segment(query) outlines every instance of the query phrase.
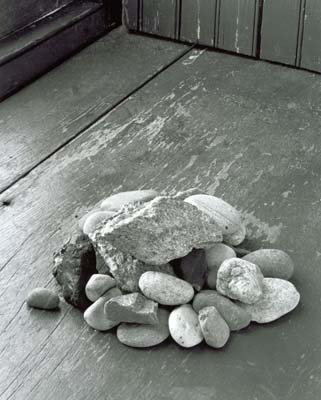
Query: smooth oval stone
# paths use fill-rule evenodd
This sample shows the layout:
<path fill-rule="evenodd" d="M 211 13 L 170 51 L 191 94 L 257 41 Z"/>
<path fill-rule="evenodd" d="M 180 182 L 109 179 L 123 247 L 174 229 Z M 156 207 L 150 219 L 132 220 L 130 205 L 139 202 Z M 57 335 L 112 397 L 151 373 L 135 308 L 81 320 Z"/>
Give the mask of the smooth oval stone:
<path fill-rule="evenodd" d="M 93 274 L 87 283 L 85 288 L 85 292 L 87 297 L 90 301 L 94 302 L 100 298 L 106 292 L 111 288 L 116 286 L 116 282 L 115 279 L 108 275 L 102 274 Z"/>
<path fill-rule="evenodd" d="M 207 287 L 210 289 L 216 289 L 217 274 L 218 268 L 216 270 L 212 270 L 208 273 L 207 280 Z"/>
<path fill-rule="evenodd" d="M 200 325 L 197 314 L 190 304 L 185 304 L 173 310 L 170 314 L 168 322 L 169 326 L 169 330 L 172 338 L 181 346 L 187 348 L 193 347 L 202 342 L 203 337 Z"/>
<path fill-rule="evenodd" d="M 211 270 L 217 267 L 218 268 L 222 263 L 224 261 L 231 258 L 235 258 L 236 256 L 234 249 L 223 243 L 218 243 L 216 244 L 210 248 L 206 249 L 205 252 L 206 260 L 208 265 L 208 269 Z"/>
<path fill-rule="evenodd" d="M 164 273 L 152 271 L 147 271 L 140 276 L 139 283 L 139 288 L 145 296 L 163 305 L 178 305 L 187 303 L 194 297 L 194 290 L 191 284 L 181 279 Z"/>
<path fill-rule="evenodd" d="M 104 311 L 104 307 L 106 302 L 113 297 L 120 296 L 122 293 L 117 287 L 112 288 L 101 297 L 97 300 L 89 307 L 88 307 L 84 313 L 84 318 L 88 325 L 97 330 L 101 331 L 105 331 L 111 329 L 120 323 L 117 321 L 113 321 L 107 318 Z"/>
<path fill-rule="evenodd" d="M 26 303 L 31 307 L 46 310 L 53 310 L 58 308 L 60 301 L 59 297 L 56 293 L 49 289 L 45 288 L 34 288 L 29 294 L 26 300 Z"/>
<path fill-rule="evenodd" d="M 228 325 L 231 331 L 236 331 L 242 329 L 246 327 L 250 324 L 251 319 L 251 315 L 237 304 L 232 301 L 226 297 L 221 295 L 215 290 L 204 290 L 195 295 L 193 302 L 193 307 L 196 312 L 198 312 L 202 309 L 209 306 L 215 306 L 215 307 L 221 315 Z"/>
<path fill-rule="evenodd" d="M 214 196 L 207 195 L 203 194 L 192 195 L 183 200 L 195 206 L 208 215 L 214 219 L 221 229 L 223 235 L 231 234 L 239 230 L 241 225 L 241 216 L 239 212 L 232 206 L 223 200 Z"/>
<path fill-rule="evenodd" d="M 263 291 L 262 283 L 264 278 L 258 266 L 245 260 L 238 258 L 230 258 L 232 259 L 225 260 L 218 269 L 216 285 L 217 290 L 222 294 L 233 299 L 238 300 L 244 303 L 251 304 L 255 303 L 261 298 Z"/>
<path fill-rule="evenodd" d="M 199 321 L 201 329 L 205 342 L 210 346 L 216 348 L 221 348 L 225 345 L 229 338 L 230 334 L 230 330 L 228 325 L 214 306 L 210 306 L 204 308 L 200 310 L 199 315 Z"/>
<path fill-rule="evenodd" d="M 105 221 L 106 221 L 111 218 L 116 214 L 115 212 L 107 211 L 97 211 L 97 212 L 90 214 L 86 220 L 85 221 L 83 227 L 83 232 L 88 235 L 93 232 Z"/>
<path fill-rule="evenodd" d="M 238 229 L 234 232 L 230 234 L 227 234 L 223 235 L 223 242 L 227 244 L 227 245 L 236 246 L 240 245 L 245 239 L 246 235 L 246 227 L 242 224 L 241 224 Z"/>
<path fill-rule="evenodd" d="M 292 277 L 294 270 L 294 265 L 292 260 L 289 255 L 285 252 L 281 250 L 277 249 L 261 249 L 250 253 L 246 255 L 243 259 L 258 265 L 261 270 L 262 274 L 266 277 L 278 278 L 288 280 Z"/>
<path fill-rule="evenodd" d="M 88 211 L 79 219 L 78 224 L 78 225 L 82 232 L 83 231 L 83 227 L 85 222 L 89 216 L 97 212 L 99 212 L 102 210 L 99 208 L 94 208 L 89 211 Z"/>
<path fill-rule="evenodd" d="M 123 323 L 118 326 L 117 331 L 117 337 L 120 342 L 128 346 L 141 348 L 154 346 L 159 344 L 168 338 L 169 334 L 168 321 L 169 315 L 169 311 L 164 309 L 158 308 L 157 316 L 159 321 L 156 325 L 138 324 L 133 324 Z"/>
<path fill-rule="evenodd" d="M 133 191 L 121 192 L 111 196 L 102 201 L 101 206 L 101 210 L 112 211 L 116 211 L 120 210 L 123 206 L 131 203 L 140 202 L 146 202 L 151 200 L 158 196 L 158 192 L 154 190 L 136 190 L 138 191 Z"/>
<path fill-rule="evenodd" d="M 250 313 L 252 321 L 259 323 L 269 323 L 281 317 L 296 308 L 300 300 L 300 295 L 293 284 L 289 281 L 277 278 L 264 278 L 263 283 L 263 295 L 259 301 L 254 304 L 245 304 L 239 303 L 239 306 Z"/>

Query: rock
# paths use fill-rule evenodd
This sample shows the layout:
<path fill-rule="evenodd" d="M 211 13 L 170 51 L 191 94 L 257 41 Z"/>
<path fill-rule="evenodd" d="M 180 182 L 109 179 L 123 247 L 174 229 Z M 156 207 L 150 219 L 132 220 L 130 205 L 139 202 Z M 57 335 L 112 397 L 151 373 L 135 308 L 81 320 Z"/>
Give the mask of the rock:
<path fill-rule="evenodd" d="M 194 291 L 192 285 L 176 277 L 171 276 L 160 272 L 149 271 L 142 274 L 139 280 L 139 287 L 144 295 L 149 298 L 163 305 L 169 305 L 173 306 L 188 303 L 192 299 L 194 295 Z"/>
<path fill-rule="evenodd" d="M 173 339 L 181 346 L 187 348 L 193 347 L 202 342 L 203 337 L 197 313 L 195 312 L 190 304 L 185 304 L 173 310 L 170 314 L 168 322 L 170 334 Z"/>
<path fill-rule="evenodd" d="M 242 258 L 245 260 L 253 263 L 258 265 L 264 277 L 268 277 L 277 278 L 288 280 L 293 276 L 294 269 L 294 265 L 292 260 L 289 255 L 285 252 L 281 250 L 275 249 L 261 249 L 250 253 Z"/>
<path fill-rule="evenodd" d="M 236 257 L 235 251 L 230 247 L 222 243 L 218 243 L 213 246 L 205 250 L 206 259 L 208 266 L 209 273 L 207 279 L 207 284 L 209 288 L 214 289 L 216 288 L 217 272 L 220 265 L 227 259 Z"/>
<path fill-rule="evenodd" d="M 169 316 L 169 312 L 164 309 L 158 308 L 157 317 L 159 322 L 154 325 L 132 324 L 124 323 L 120 324 L 117 329 L 117 337 L 120 342 L 128 346 L 141 348 L 154 346 L 161 343 L 167 339 L 169 335 L 168 320 Z"/>
<path fill-rule="evenodd" d="M 158 304 L 155 302 L 146 298 L 139 293 L 132 293 L 112 298 L 105 303 L 105 313 L 109 319 L 113 320 L 117 320 L 121 322 L 144 324 L 157 324 L 158 320 L 157 316 Z"/>
<path fill-rule="evenodd" d="M 218 292 L 226 296 L 248 304 L 252 304 L 256 302 L 261 298 L 263 291 L 263 276 L 258 266 L 242 259 L 236 258 L 231 258 L 223 262 L 219 268 L 218 272 L 216 285 Z"/>
<path fill-rule="evenodd" d="M 203 192 L 200 189 L 196 188 L 192 188 L 182 191 L 176 193 L 172 198 L 177 199 L 185 200 L 184 199 L 186 198 L 196 194 L 200 194 Z"/>
<path fill-rule="evenodd" d="M 89 307 L 88 307 L 84 313 L 84 319 L 91 328 L 101 331 L 105 331 L 111 329 L 120 323 L 117 321 L 109 320 L 104 311 L 104 307 L 106 302 L 113 297 L 120 296 L 122 293 L 118 288 L 114 287 L 108 291 L 101 297 L 97 300 Z"/>
<path fill-rule="evenodd" d="M 205 342 L 210 346 L 214 348 L 221 348 L 225 345 L 229 338 L 230 334 L 230 330 L 228 325 L 214 306 L 209 306 L 211 307 L 206 307 L 200 310 L 199 315 L 199 321 L 201 329 Z"/>
<path fill-rule="evenodd" d="M 197 312 L 206 307 L 213 306 L 216 308 L 228 325 L 231 331 L 236 331 L 242 329 L 246 327 L 250 324 L 251 319 L 251 315 L 237 304 L 232 301 L 226 297 L 221 295 L 217 291 L 211 290 L 203 290 L 196 295 L 193 300 L 193 309 Z"/>
<path fill-rule="evenodd" d="M 128 204 L 139 202 L 146 202 L 151 200 L 159 194 L 154 190 L 137 190 L 134 191 L 121 192 L 111 196 L 102 201 L 101 206 L 101 210 L 112 211 L 118 211 L 124 206 Z"/>
<path fill-rule="evenodd" d="M 87 283 L 85 288 L 85 292 L 87 297 L 90 301 L 94 302 L 112 287 L 116 286 L 116 282 L 111 276 L 103 274 L 93 274 Z"/>
<path fill-rule="evenodd" d="M 300 300 L 300 295 L 293 284 L 289 281 L 277 278 L 264 278 L 263 283 L 263 296 L 254 304 L 244 304 L 240 303 L 239 306 L 249 313 L 250 313 L 252 321 L 260 323 L 269 323 L 281 317 L 296 308 Z"/>
<path fill-rule="evenodd" d="M 96 267 L 96 259 L 95 250 L 87 235 L 81 234 L 73 238 L 62 247 L 54 256 L 54 265 L 53 274 L 58 282 L 62 287 L 62 292 L 66 301 L 74 306 L 83 310 L 87 308 L 91 303 L 87 297 L 85 291 L 85 287 L 90 277 L 97 272 Z"/>
<path fill-rule="evenodd" d="M 174 259 L 185 256 L 194 248 L 203 248 L 204 243 L 222 241 L 222 234 L 216 223 L 204 213 L 200 211 L 195 207 L 181 200 L 176 200 L 169 197 L 157 197 L 150 202 L 138 205 L 129 209 L 125 208 L 113 218 L 107 221 L 104 227 L 89 235 L 104 258 L 108 252 L 111 246 L 123 253 L 125 257 L 129 256 L 151 265 L 163 265 Z M 104 260 L 109 264 L 108 259 Z"/>
<path fill-rule="evenodd" d="M 83 232 L 88 235 L 92 232 L 93 232 L 101 226 L 104 222 L 113 217 L 113 216 L 117 214 L 115 212 L 105 211 L 97 211 L 99 212 L 91 213 L 85 221 L 83 225 Z"/>
<path fill-rule="evenodd" d="M 59 297 L 56 293 L 49 289 L 45 288 L 34 288 L 29 294 L 26 300 L 26 302 L 30 307 L 37 308 L 45 310 L 53 310 L 58 308 L 59 306 L 59 301 L 60 303 Z"/>
<path fill-rule="evenodd" d="M 157 266 L 148 264 L 136 259 L 128 254 L 122 252 L 106 241 L 104 245 L 100 249 L 100 254 L 106 264 L 106 272 L 109 273 L 113 276 L 116 281 L 118 286 L 124 291 L 135 292 L 139 291 L 138 283 L 141 276 L 144 272 L 151 271 L 163 272 L 170 275 L 174 275 L 173 267 L 169 264 L 161 265 Z M 99 271 L 105 272 L 104 264 L 98 265 Z"/>
<path fill-rule="evenodd" d="M 174 268 L 174 271 L 178 277 L 190 283 L 194 288 L 197 291 L 201 290 L 206 282 L 208 270 L 206 261 L 205 252 L 203 249 L 193 249 L 189 254 L 179 259 L 173 260 L 172 259 L 171 264 Z"/>
<path fill-rule="evenodd" d="M 223 235 L 223 241 L 228 245 L 233 246 L 237 246 L 241 244 L 245 239 L 246 235 L 246 227 L 243 225 L 241 225 L 238 230 L 231 234 L 227 234 Z"/>
<path fill-rule="evenodd" d="M 95 249 L 96 261 L 96 268 L 99 273 L 100 274 L 104 274 L 111 275 L 111 273 L 110 269 L 105 260 L 101 255 L 98 250 Z"/>
<path fill-rule="evenodd" d="M 82 232 L 83 232 L 83 230 L 84 224 L 89 216 L 96 213 L 96 212 L 100 212 L 102 210 L 98 207 L 94 207 L 94 208 L 89 211 L 88 211 L 79 219 L 78 224 L 79 227 Z"/>

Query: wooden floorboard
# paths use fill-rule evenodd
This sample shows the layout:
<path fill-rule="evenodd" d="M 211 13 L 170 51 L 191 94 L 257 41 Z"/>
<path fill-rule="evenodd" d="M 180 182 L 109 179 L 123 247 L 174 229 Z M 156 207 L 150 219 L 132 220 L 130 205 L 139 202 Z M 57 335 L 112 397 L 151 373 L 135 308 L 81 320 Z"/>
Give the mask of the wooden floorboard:
<path fill-rule="evenodd" d="M 114 106 L 131 92 L 188 49 L 188 46 L 175 43 L 155 40 L 147 37 L 128 35 L 123 28 L 118 28 L 90 46 L 68 61 L 27 87 L 23 90 L 0 104 L 0 192 L 9 186 L 100 116 Z"/>
<path fill-rule="evenodd" d="M 320 78 L 315 75 L 270 64 L 202 50 L 195 50 L 169 68 L 104 118 L 48 159 L 0 196 L 9 205 L 0 207 L 0 252 L 1 328 L 0 399 L 31 400 L 141 399 L 146 400 L 166 400 L 213 399 L 232 400 L 249 399 L 316 400 L 320 398 L 321 360 L 320 331 L 320 229 L 321 167 L 320 148 L 321 110 L 318 103 L 321 93 Z M 296 269 L 294 281 L 302 295 L 301 306 L 292 314 L 268 326 L 252 326 L 246 331 L 233 335 L 227 347 L 218 352 L 201 345 L 193 349 L 181 349 L 171 341 L 151 350 L 138 350 L 127 348 L 118 343 L 114 333 L 96 333 L 85 325 L 79 312 L 64 304 L 61 311 L 53 314 L 28 310 L 23 303 L 31 287 L 54 284 L 50 274 L 52 253 L 76 227 L 80 216 L 105 196 L 117 191 L 144 188 L 173 192 L 197 185 L 208 193 L 223 197 L 241 210 L 251 238 L 251 246 L 271 246 L 287 250 L 295 260 Z"/>

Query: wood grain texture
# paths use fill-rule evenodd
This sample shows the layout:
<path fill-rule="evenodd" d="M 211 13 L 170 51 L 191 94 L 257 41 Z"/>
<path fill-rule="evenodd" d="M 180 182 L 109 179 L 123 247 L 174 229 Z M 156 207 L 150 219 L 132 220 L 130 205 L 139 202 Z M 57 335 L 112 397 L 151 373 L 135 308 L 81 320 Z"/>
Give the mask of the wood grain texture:
<path fill-rule="evenodd" d="M 0 191 L 17 179 L 71 138 L 91 122 L 111 108 L 124 97 L 167 64 L 189 48 L 181 44 L 161 42 L 150 38 L 127 35 L 122 28 L 118 28 L 89 47 L 27 88 L 1 103 L 0 112 L 0 130 L 8 134 L 0 134 Z"/>
<path fill-rule="evenodd" d="M 216 0 L 182 0 L 181 11 L 181 15 L 180 38 L 181 40 L 204 45 L 214 46 L 215 23 L 216 11 Z"/>
<path fill-rule="evenodd" d="M 269 64 L 201 50 L 195 51 L 169 68 L 121 105 L 0 196 L 0 200 L 11 204 L 0 207 L 0 238 L 1 341 L 0 386 L 3 400 L 43 400 L 132 399 L 155 400 L 220 399 L 225 400 L 256 399 L 318 400 L 320 396 L 320 334 L 321 326 L 319 284 L 321 278 L 319 245 L 320 229 L 320 140 L 321 118 L 318 100 L 321 94 L 320 78 L 312 74 Z M 64 305 L 61 312 L 53 314 L 27 309 L 23 302 L 31 287 L 50 285 L 51 254 L 76 227 L 78 218 L 89 208 L 113 192 L 142 188 L 152 188 L 170 193 L 197 185 L 206 192 L 220 196 L 241 210 L 251 238 L 251 246 L 277 247 L 289 252 L 295 261 L 296 268 L 294 281 L 302 295 L 302 303 L 293 313 L 268 326 L 253 325 L 245 331 L 234 334 L 225 350 L 216 351 L 203 345 L 190 349 L 181 349 L 171 341 L 150 350 L 128 349 L 116 341 L 115 333 L 96 333 L 85 325 L 79 312 Z"/>
<path fill-rule="evenodd" d="M 256 23 L 255 19 L 257 14 L 257 9 L 258 5 L 256 0 L 218 0 L 217 28 L 216 47 L 226 50 L 247 55 L 255 55 L 254 43 L 256 39 L 257 32 L 255 31 Z"/>
<path fill-rule="evenodd" d="M 25 0 L 21 1 L 11 0 L 0 0 L 0 38 L 21 28 L 32 23 L 38 19 L 49 13 L 59 9 L 75 0 Z"/>
<path fill-rule="evenodd" d="M 295 65 L 296 61 L 300 15 L 301 0 L 265 0 L 263 7 L 263 15 L 261 37 L 261 58 L 286 64 Z"/>
<path fill-rule="evenodd" d="M 321 45 L 320 41 L 321 35 L 321 5 L 320 1 L 316 0 L 306 0 L 304 16 L 304 22 L 303 35 L 302 46 L 301 61 L 300 65 L 301 67 L 321 72 Z"/>
<path fill-rule="evenodd" d="M 176 26 L 177 4 L 177 0 L 142 0 L 142 26 L 141 28 L 143 32 L 155 35 L 162 36 L 173 39 L 177 38 Z"/>

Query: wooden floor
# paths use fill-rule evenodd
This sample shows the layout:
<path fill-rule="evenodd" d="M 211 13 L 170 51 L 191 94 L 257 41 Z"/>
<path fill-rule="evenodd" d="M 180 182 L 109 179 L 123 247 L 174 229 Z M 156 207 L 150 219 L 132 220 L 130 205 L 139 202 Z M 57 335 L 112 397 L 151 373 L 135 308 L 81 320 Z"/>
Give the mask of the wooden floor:
<path fill-rule="evenodd" d="M 320 266 L 321 208 L 321 81 L 319 75 L 156 39 L 128 34 L 117 29 L 0 105 L 0 291 L 1 295 L 0 320 L 0 400 L 27 400 L 121 400 L 125 399 L 162 400 L 317 400 L 321 394 L 321 270 Z M 215 351 L 201 345 L 189 350 L 180 348 L 169 340 L 159 347 L 147 350 L 130 349 L 118 343 L 114 333 L 99 333 L 86 326 L 80 312 L 64 303 L 59 312 L 50 313 L 27 309 L 24 301 L 29 290 L 37 286 L 56 287 L 51 274 L 52 254 L 76 228 L 78 219 L 101 199 L 114 192 L 142 188 L 152 188 L 170 193 L 197 185 L 208 193 L 223 197 L 242 211 L 250 237 L 249 246 L 277 247 L 288 251 L 295 261 L 296 269 L 294 281 L 302 295 L 301 304 L 294 313 L 266 326 L 254 325 L 244 331 L 234 334 L 225 350 Z"/>

